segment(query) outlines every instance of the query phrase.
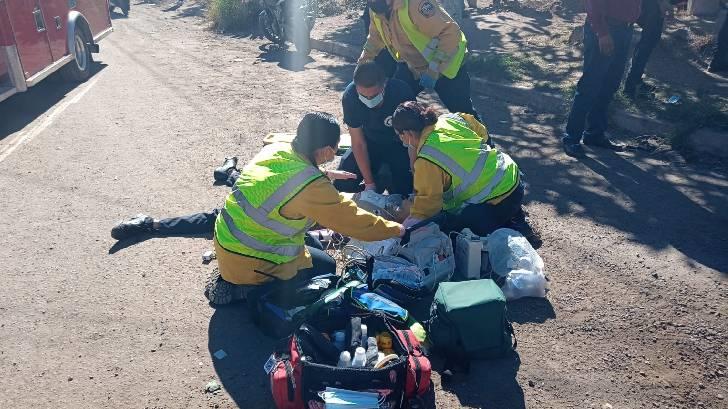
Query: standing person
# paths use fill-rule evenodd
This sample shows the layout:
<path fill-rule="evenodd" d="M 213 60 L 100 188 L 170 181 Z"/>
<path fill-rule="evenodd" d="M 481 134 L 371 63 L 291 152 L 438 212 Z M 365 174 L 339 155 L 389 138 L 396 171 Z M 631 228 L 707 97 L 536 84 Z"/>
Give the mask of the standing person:
<path fill-rule="evenodd" d="M 638 93 L 654 93 L 655 88 L 643 81 L 643 75 L 649 59 L 655 48 L 659 44 L 664 26 L 665 16 L 667 12 L 671 11 L 672 7 L 671 3 L 667 0 L 642 0 L 641 11 L 637 23 L 642 29 L 640 40 L 635 47 L 631 62 L 631 66 L 628 73 L 625 81 L 623 90 L 625 95 L 634 99 Z"/>
<path fill-rule="evenodd" d="M 562 141 L 565 154 L 572 156 L 583 156 L 582 137 L 585 144 L 615 150 L 623 150 L 625 145 L 612 142 L 607 138 L 606 133 L 608 122 L 608 107 L 621 83 L 629 53 L 633 31 L 633 25 L 640 15 L 640 0 L 586 0 L 587 19 L 584 28 L 584 58 L 583 73 L 577 85 L 576 92 Z"/>
<path fill-rule="evenodd" d="M 406 101 L 415 100 L 415 95 L 407 84 L 397 79 L 387 79 L 384 73 L 376 63 L 370 61 L 357 65 L 354 74 L 354 81 L 348 85 L 342 96 L 342 102 L 344 121 L 348 127 L 353 147 L 343 155 L 338 170 L 356 173 L 356 179 L 336 180 L 333 185 L 341 192 L 360 192 L 362 188 L 379 192 L 386 190 L 391 194 L 400 194 L 407 195 L 412 193 L 412 177 L 407 149 L 397 139 L 391 124 L 393 112 L 399 104 Z M 381 171 L 384 165 L 388 165 L 391 175 L 391 182 L 386 184 L 381 179 Z"/>
<path fill-rule="evenodd" d="M 709 68 L 709 71 L 715 73 L 724 72 L 728 71 L 728 16 L 726 16 L 724 20 L 717 39 L 717 47 Z"/>
<path fill-rule="evenodd" d="M 470 78 L 464 63 L 465 56 L 467 52 L 467 41 L 460 28 L 435 0 L 369 0 L 368 4 L 371 11 L 368 38 L 358 63 L 373 60 L 385 47 L 394 59 L 399 63 L 394 77 L 406 81 L 417 95 L 424 89 L 434 89 L 446 107 L 452 112 L 464 112 L 480 118 L 473 107 L 471 97 Z"/>
<path fill-rule="evenodd" d="M 438 116 L 435 109 L 411 100 L 399 106 L 393 115 L 393 125 L 402 142 L 413 147 L 417 153 L 414 163 L 414 179 L 415 195 L 409 216 L 403 224 L 410 226 L 444 211 L 447 219 L 445 231 L 459 231 L 467 227 L 479 236 L 485 236 L 502 227 L 510 227 L 520 231 L 537 248 L 542 241 L 528 224 L 523 206 L 524 189 L 518 165 L 505 153 L 486 144 L 489 136 L 485 126 L 469 114 L 453 113 Z"/>

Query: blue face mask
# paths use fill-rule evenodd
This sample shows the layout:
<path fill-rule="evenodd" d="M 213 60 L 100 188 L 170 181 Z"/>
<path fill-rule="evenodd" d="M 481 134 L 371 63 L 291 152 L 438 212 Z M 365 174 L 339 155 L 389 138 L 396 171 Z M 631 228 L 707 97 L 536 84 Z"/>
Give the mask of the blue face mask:
<path fill-rule="evenodd" d="M 383 91 L 374 97 L 370 99 L 360 94 L 358 94 L 360 101 L 365 104 L 368 108 L 372 109 L 380 105 L 383 100 Z"/>

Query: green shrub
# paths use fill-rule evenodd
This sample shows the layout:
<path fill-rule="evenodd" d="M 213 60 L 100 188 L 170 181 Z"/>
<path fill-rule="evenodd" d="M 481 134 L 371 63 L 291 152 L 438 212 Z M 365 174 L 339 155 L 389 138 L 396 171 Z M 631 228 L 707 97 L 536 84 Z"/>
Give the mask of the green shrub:
<path fill-rule="evenodd" d="M 256 17 L 260 9 L 258 0 L 212 0 L 210 4 L 208 16 L 213 23 L 216 29 L 221 31 L 242 30 L 252 28 L 256 22 Z"/>

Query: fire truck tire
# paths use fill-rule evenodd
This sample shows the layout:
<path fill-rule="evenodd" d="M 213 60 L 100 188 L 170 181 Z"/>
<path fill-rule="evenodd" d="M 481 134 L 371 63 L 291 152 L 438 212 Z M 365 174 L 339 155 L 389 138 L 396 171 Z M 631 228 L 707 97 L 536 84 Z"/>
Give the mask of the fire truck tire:
<path fill-rule="evenodd" d="M 82 82 L 90 78 L 93 61 L 91 51 L 88 45 L 89 41 L 88 36 L 83 29 L 77 29 L 74 35 L 74 60 L 66 64 L 61 70 L 61 74 L 66 81 L 77 82 Z"/>

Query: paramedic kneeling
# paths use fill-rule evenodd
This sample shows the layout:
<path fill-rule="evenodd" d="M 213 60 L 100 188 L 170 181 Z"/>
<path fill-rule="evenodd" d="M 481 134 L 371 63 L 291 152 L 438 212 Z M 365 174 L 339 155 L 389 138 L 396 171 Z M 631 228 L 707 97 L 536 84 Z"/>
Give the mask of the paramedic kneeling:
<path fill-rule="evenodd" d="M 219 276 L 213 278 L 204 292 L 212 304 L 226 304 L 249 297 L 254 292 L 259 294 L 264 285 L 290 284 L 291 279 L 304 280 L 316 275 L 335 272 L 335 261 L 323 251 L 305 246 L 305 232 L 316 223 L 366 242 L 401 236 L 405 231 L 400 224 L 388 221 L 358 208 L 353 202 L 342 197 L 317 166 L 334 159 L 340 137 L 340 126 L 332 115 L 320 112 L 307 113 L 298 126 L 296 137 L 291 144 L 273 144 L 263 148 L 242 171 L 237 182 L 216 219 L 214 241 L 219 267 Z"/>
<path fill-rule="evenodd" d="M 459 231 L 464 228 L 470 228 L 475 234 L 484 236 L 501 227 L 511 227 L 521 231 L 530 240 L 538 239 L 532 229 L 528 226 L 522 206 L 524 191 L 518 166 L 508 155 L 488 145 L 488 130 L 470 114 L 454 113 L 439 116 L 434 109 L 418 102 L 409 101 L 399 105 L 393 116 L 393 126 L 403 144 L 413 147 L 417 153 L 414 163 L 414 201 L 404 225 L 409 226 L 435 215 L 444 210 L 447 216 L 447 231 Z"/>

